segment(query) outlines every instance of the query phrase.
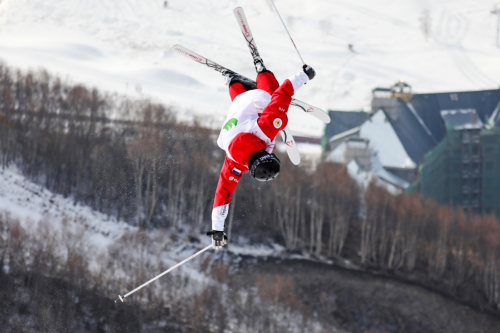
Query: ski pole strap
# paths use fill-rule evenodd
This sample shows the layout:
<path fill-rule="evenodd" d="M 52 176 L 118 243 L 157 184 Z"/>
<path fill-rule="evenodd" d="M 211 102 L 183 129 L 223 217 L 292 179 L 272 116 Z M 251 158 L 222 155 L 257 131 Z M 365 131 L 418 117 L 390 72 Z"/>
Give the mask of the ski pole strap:
<path fill-rule="evenodd" d="M 182 265 L 183 264 L 199 255 L 208 250 L 212 247 L 212 245 L 208 245 L 208 246 L 192 255 L 191 256 L 172 267 L 160 274 L 148 281 L 131 291 L 124 295 L 123 296 L 119 295 L 119 297 L 115 302 L 119 300 L 123 302 L 125 298 L 129 296 L 139 290 L 156 280 L 165 275 L 174 269 Z"/>

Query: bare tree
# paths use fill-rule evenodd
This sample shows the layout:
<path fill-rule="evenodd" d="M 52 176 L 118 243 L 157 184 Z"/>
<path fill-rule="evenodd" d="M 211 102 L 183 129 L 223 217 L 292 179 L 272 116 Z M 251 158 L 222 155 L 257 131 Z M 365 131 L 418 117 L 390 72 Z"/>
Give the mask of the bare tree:
<path fill-rule="evenodd" d="M 437 237 L 430 243 L 430 252 L 428 257 L 429 261 L 429 277 L 434 280 L 439 280 L 442 276 L 446 268 L 448 252 L 448 240 L 449 232 L 452 221 L 452 212 L 449 207 L 442 206 L 437 209 L 435 224 L 435 233 Z"/>

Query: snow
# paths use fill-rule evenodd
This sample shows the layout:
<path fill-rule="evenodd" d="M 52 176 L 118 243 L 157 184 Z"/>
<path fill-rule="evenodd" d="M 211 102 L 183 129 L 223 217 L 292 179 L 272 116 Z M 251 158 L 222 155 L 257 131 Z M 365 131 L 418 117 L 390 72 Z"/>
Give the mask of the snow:
<path fill-rule="evenodd" d="M 269 245 L 265 245 L 261 244 L 257 245 L 248 244 L 248 242 L 241 236 L 237 244 L 229 244 L 228 251 L 234 254 L 239 255 L 243 255 L 259 257 L 278 257 L 282 255 L 286 252 L 286 248 L 278 244 L 274 243 Z"/>
<path fill-rule="evenodd" d="M 50 235 L 57 235 L 57 239 L 64 237 L 70 237 L 79 243 L 89 261 L 89 269 L 96 274 L 102 274 L 103 269 L 110 279 L 116 279 L 126 283 L 134 271 L 124 271 L 122 265 L 129 269 L 135 265 L 148 265 L 153 268 L 149 273 L 151 278 L 160 273 L 158 267 L 171 267 L 195 253 L 202 247 L 209 245 L 210 241 L 208 237 L 202 237 L 203 244 L 198 245 L 185 242 L 181 234 L 179 242 L 171 243 L 166 232 L 162 230 L 149 231 L 147 244 L 143 244 L 143 236 L 137 237 L 139 229 L 124 222 L 100 213 L 87 206 L 76 203 L 70 198 L 65 198 L 61 195 L 55 194 L 25 178 L 15 166 L 10 166 L 4 169 L 0 169 L 0 216 L 8 216 L 19 221 L 24 229 L 34 237 L 41 230 L 37 227 L 41 225 L 48 227 Z M 202 288 L 207 278 L 199 269 L 197 265 L 187 264 L 176 270 L 172 274 L 187 274 L 192 284 L 187 293 L 193 293 Z M 71 240 L 60 240 L 58 255 L 64 257 L 67 250 L 63 245 Z M 113 269 L 109 267 L 102 267 L 106 259 L 116 263 L 117 267 Z M 110 252 L 115 252 L 118 247 L 119 258 L 110 259 Z M 121 239 L 126 234 L 130 235 L 124 244 Z M 160 288 L 156 285 L 150 288 Z"/>
<path fill-rule="evenodd" d="M 391 124 L 387 119 L 383 110 L 378 110 L 371 118 L 361 125 L 359 137 L 364 138 L 370 138 L 370 144 L 378 154 L 381 164 L 387 167 L 408 168 L 415 168 L 416 164 L 410 158 L 400 141 Z"/>
<path fill-rule="evenodd" d="M 189 120 L 196 116 L 211 123 L 222 123 L 230 104 L 223 78 L 215 72 L 168 51 L 173 44 L 180 44 L 247 76 L 254 75 L 250 56 L 233 16 L 232 9 L 239 5 L 244 8 L 261 53 L 270 69 L 282 80 L 297 72 L 302 65 L 280 21 L 268 0 L 192 1 L 169 0 L 166 9 L 161 0 L 3 0 L 0 4 L 0 57 L 10 65 L 26 69 L 44 68 L 61 76 L 109 91 L 136 97 L 148 96 L 175 107 L 181 120 Z M 369 104 L 373 87 L 388 87 L 401 78 L 412 85 L 414 91 L 431 92 L 498 88 L 500 81 L 500 49 L 495 44 L 497 17 L 490 13 L 493 3 L 485 0 L 432 0 L 353 0 L 321 1 L 277 0 L 276 4 L 304 60 L 315 68 L 318 76 L 295 96 L 323 109 L 365 109 Z M 293 132 L 306 132 L 318 137 L 323 133 L 323 123 L 292 108 L 289 125 Z M 432 22 L 430 39 L 427 43 L 420 29 L 419 17 L 425 9 L 429 9 Z M 354 53 L 348 50 L 348 43 L 353 45 Z"/>
<path fill-rule="evenodd" d="M 109 250 L 117 246 L 120 250 L 121 262 L 133 261 L 137 263 L 150 263 L 151 267 L 159 266 L 158 262 L 162 262 L 162 267 L 169 268 L 210 244 L 210 239 L 204 233 L 199 235 L 202 244 L 185 242 L 187 234 L 175 231 L 179 239 L 176 243 L 169 240 L 169 234 L 174 231 L 154 230 L 148 232 L 148 245 L 141 244 L 143 237 L 129 237 L 124 250 L 119 239 L 126 234 L 134 234 L 138 233 L 138 228 L 95 211 L 87 206 L 76 203 L 70 198 L 65 198 L 61 195 L 56 194 L 29 180 L 14 166 L 10 166 L 4 169 L 0 169 L 0 215 L 6 215 L 19 220 L 21 224 L 27 231 L 36 232 L 38 223 L 48 223 L 51 230 L 56 232 L 62 229 L 68 230 L 73 234 L 79 234 L 78 238 L 88 255 L 96 259 L 89 264 L 96 270 L 100 269 L 100 260 L 109 256 Z M 288 254 L 285 247 L 277 243 L 257 244 L 252 244 L 244 237 L 239 237 L 238 242 L 231 242 L 226 250 L 217 252 L 209 250 L 207 253 L 192 261 L 201 261 L 202 256 L 221 257 L 226 252 L 233 254 L 232 259 L 238 261 L 240 256 L 287 258 L 296 258 L 307 259 L 307 255 Z M 196 264 L 185 264 L 181 269 L 174 271 L 189 275 L 190 280 L 206 284 L 207 277 L 201 272 Z M 130 273 L 115 269 L 114 273 L 126 280 Z M 151 278 L 160 273 L 160 271 L 151 271 Z M 200 286 L 193 286 L 193 292 Z"/>
<path fill-rule="evenodd" d="M 347 164 L 347 170 L 349 174 L 357 183 L 364 192 L 367 189 L 370 183 L 374 180 L 378 186 L 382 187 L 388 190 L 390 194 L 396 195 L 400 194 L 404 188 L 409 187 L 408 183 L 386 171 L 379 162 L 375 155 L 372 159 L 372 169 L 368 171 L 364 171 L 355 160 L 353 160 Z"/>
<path fill-rule="evenodd" d="M 65 227 L 72 229 L 74 233 L 81 233 L 86 248 L 96 251 L 102 255 L 126 233 L 131 232 L 137 232 L 138 228 L 98 212 L 87 206 L 76 203 L 70 198 L 65 198 L 61 195 L 55 194 L 41 186 L 36 184 L 24 177 L 19 169 L 12 165 L 0 171 L 0 214 L 6 214 L 20 221 L 23 227 L 28 230 L 36 230 L 37 224 L 49 221 L 51 230 L 59 230 Z M 203 234 L 199 235 L 203 243 L 198 245 L 184 241 L 186 235 L 176 232 L 180 241 L 168 245 L 171 249 L 160 256 L 167 265 L 171 266 L 187 258 L 197 251 L 199 247 L 204 247 L 210 244 L 210 239 Z M 260 245 L 252 245 L 242 238 L 238 244 L 230 243 L 229 252 L 239 255 L 266 256 L 278 256 L 286 251 L 284 247 L 278 244 Z M 153 230 L 149 233 L 152 240 L 158 238 L 163 239 L 161 243 L 171 243 L 165 240 L 165 234 L 160 231 Z M 190 272 L 190 277 L 200 281 L 204 278 L 199 273 L 189 268 L 185 268 Z"/>
<path fill-rule="evenodd" d="M 322 153 L 322 148 L 320 144 L 301 142 L 303 143 L 297 143 L 297 148 L 301 156 L 302 161 L 301 164 L 306 160 L 308 160 L 314 163 L 320 160 Z M 286 152 L 286 147 L 283 142 L 277 142 L 276 149 L 284 153 Z"/>
<path fill-rule="evenodd" d="M 54 193 L 26 179 L 16 167 L 11 166 L 0 171 L 0 213 L 8 213 L 11 217 L 19 219 L 24 228 L 31 229 L 42 221 L 50 221 L 52 229 L 61 229 L 63 224 L 67 222 L 77 231 L 83 230 L 86 234 L 86 239 L 89 243 L 89 248 L 99 248 L 104 249 L 122 236 L 125 232 L 135 230 L 135 227 L 93 210 L 89 207 L 74 202 L 70 199 Z"/>
<path fill-rule="evenodd" d="M 345 156 L 347 148 L 347 143 L 345 142 L 340 143 L 335 149 L 328 154 L 327 161 L 346 164 L 345 163 L 347 162 L 345 158 Z"/>
<path fill-rule="evenodd" d="M 440 112 L 443 119 L 445 123 L 446 127 L 452 126 L 456 129 L 479 129 L 483 127 L 483 124 L 481 120 L 477 115 L 476 109 L 456 109 L 454 110 L 441 110 Z"/>
<path fill-rule="evenodd" d="M 371 166 L 370 170 L 364 170 L 356 160 L 346 160 L 347 142 L 342 142 L 339 146 L 328 155 L 326 159 L 327 161 L 346 164 L 348 173 L 352 179 L 354 179 L 363 191 L 366 190 L 372 180 L 376 181 L 377 185 L 384 187 L 391 193 L 395 195 L 401 193 L 401 189 L 407 188 L 410 184 L 406 181 L 392 174 L 385 169 L 380 160 L 379 155 L 373 152 L 373 147 L 369 146 L 368 149 L 372 154 L 370 158 L 371 162 Z M 359 143 L 361 149 L 366 147 L 366 143 Z M 349 142 L 349 147 L 358 144 L 355 142 Z"/>

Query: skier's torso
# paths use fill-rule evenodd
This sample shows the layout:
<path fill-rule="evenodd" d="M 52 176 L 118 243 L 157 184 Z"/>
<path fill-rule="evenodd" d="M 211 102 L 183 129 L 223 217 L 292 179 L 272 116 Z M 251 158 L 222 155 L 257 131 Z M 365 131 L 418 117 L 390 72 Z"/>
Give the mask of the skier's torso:
<path fill-rule="evenodd" d="M 264 108 L 271 102 L 271 95 L 264 90 L 256 89 L 248 91 L 237 96 L 234 100 L 231 106 L 227 117 L 224 123 L 217 141 L 218 146 L 226 152 L 227 156 L 233 160 L 228 148 L 232 140 L 240 133 L 252 133 L 265 142 L 267 151 L 271 153 L 275 146 L 275 142 L 265 135 L 261 128 L 258 125 L 259 114 L 263 112 Z"/>

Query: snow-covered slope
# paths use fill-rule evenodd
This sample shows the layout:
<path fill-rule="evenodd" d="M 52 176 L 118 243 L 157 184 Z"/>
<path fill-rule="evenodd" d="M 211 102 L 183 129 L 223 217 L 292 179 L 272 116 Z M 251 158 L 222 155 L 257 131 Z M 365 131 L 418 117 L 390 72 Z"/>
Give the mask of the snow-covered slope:
<path fill-rule="evenodd" d="M 196 115 L 216 118 L 222 121 L 230 103 L 222 77 L 216 73 L 169 51 L 171 45 L 178 43 L 248 76 L 254 75 L 251 59 L 232 13 L 234 7 L 243 6 L 260 50 L 268 66 L 281 80 L 300 70 L 301 63 L 277 16 L 268 0 L 232 0 L 226 1 L 204 0 L 168 0 L 167 8 L 162 0 L 4 0 L 0 4 L 0 57 L 10 65 L 25 68 L 45 68 L 64 77 L 108 90 L 136 96 L 151 96 L 162 102 L 177 105 L 181 119 L 188 119 Z M 500 85 L 500 48 L 495 47 L 496 17 L 490 13 L 493 3 L 485 0 L 370 0 L 276 0 L 277 5 L 305 61 L 317 70 L 317 78 L 300 91 L 297 97 L 325 109 L 362 109 L 369 103 L 371 90 L 376 86 L 388 86 L 403 78 L 419 92 L 496 88 Z M 295 133 L 321 134 L 324 124 L 298 111 L 292 111 L 290 126 Z M 425 9 L 429 9 L 432 20 L 431 38 L 427 43 L 420 29 L 419 17 Z M 348 44 L 352 44 L 355 52 L 348 51 Z"/>
<path fill-rule="evenodd" d="M 41 186 L 27 180 L 16 167 L 11 166 L 0 171 L 0 214 L 6 214 L 20 221 L 23 227 L 29 230 L 35 229 L 40 221 L 50 221 L 51 227 L 55 230 L 61 230 L 64 224 L 75 232 L 79 232 L 88 244 L 89 248 L 97 247 L 102 250 L 118 239 L 127 231 L 136 231 L 137 228 L 95 211 L 89 207 L 76 203 L 70 198 L 65 198 L 61 195 L 55 194 Z"/>
<path fill-rule="evenodd" d="M 61 194 L 56 194 L 37 184 L 27 179 L 17 167 L 13 165 L 0 170 L 0 216 L 7 215 L 14 219 L 19 220 L 23 228 L 35 233 L 40 223 L 48 223 L 51 230 L 65 230 L 73 234 L 78 234 L 85 248 L 91 249 L 102 255 L 125 234 L 132 234 L 137 233 L 139 229 L 115 218 L 96 211 L 90 207 L 75 202 L 71 197 L 65 198 Z M 187 231 L 183 233 L 178 231 L 174 231 L 180 240 L 173 244 L 167 236 L 174 232 L 170 230 L 152 230 L 148 233 L 161 244 L 170 246 L 170 250 L 163 253 L 163 259 L 172 265 L 178 261 L 183 260 L 194 252 L 197 244 L 186 243 L 184 239 L 189 235 Z M 242 254 L 258 256 L 281 256 L 286 249 L 277 244 L 259 245 L 250 245 L 245 238 L 240 237 L 239 244 L 230 243 L 229 251 L 237 255 Z M 210 243 L 210 239 L 203 234 L 199 237 L 203 244 L 198 245 L 203 247 Z M 207 227 L 211 222 L 207 220 Z"/>

